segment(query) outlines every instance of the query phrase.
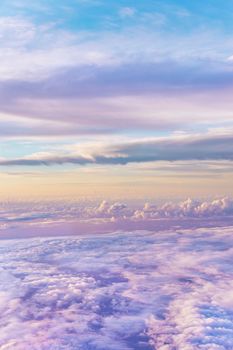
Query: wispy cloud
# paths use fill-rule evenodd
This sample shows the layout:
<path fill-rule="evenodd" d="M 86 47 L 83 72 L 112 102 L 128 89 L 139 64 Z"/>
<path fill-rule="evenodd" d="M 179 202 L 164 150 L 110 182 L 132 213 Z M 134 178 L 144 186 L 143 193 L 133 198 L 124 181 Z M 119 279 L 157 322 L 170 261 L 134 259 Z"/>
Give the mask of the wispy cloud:
<path fill-rule="evenodd" d="M 42 134 L 55 134 L 60 135 L 62 131 L 58 123 L 64 123 L 64 134 L 86 134 L 141 130 L 153 132 L 160 130 L 184 130 L 190 128 L 199 130 L 207 125 L 217 125 L 221 117 L 222 123 L 231 123 L 232 119 L 231 110 L 233 106 L 231 96 L 233 78 L 230 66 L 205 68 L 201 65 L 183 65 L 167 61 L 162 63 L 136 63 L 97 67 L 88 65 L 61 70 L 40 81 L 11 80 L 2 82 L 0 86 L 1 94 L 0 100 L 1 104 L 0 111 L 5 124 L 18 117 L 17 126 L 8 128 L 7 135 L 14 134 L 22 130 L 22 137 Z M 44 127 L 45 120 L 53 124 L 53 130 Z M 35 119 L 39 120 L 36 127 L 29 130 Z M 23 122 L 22 117 L 28 117 L 28 127 Z"/>
<path fill-rule="evenodd" d="M 133 17 L 135 13 L 136 12 L 134 8 L 130 7 L 122 7 L 119 12 L 120 16 L 124 18 L 129 17 Z"/>

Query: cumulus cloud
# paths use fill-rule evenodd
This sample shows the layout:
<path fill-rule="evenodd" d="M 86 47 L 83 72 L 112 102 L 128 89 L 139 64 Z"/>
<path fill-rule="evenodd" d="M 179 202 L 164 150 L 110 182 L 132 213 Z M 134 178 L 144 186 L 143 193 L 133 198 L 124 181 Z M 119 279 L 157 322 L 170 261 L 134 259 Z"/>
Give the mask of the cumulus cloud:
<path fill-rule="evenodd" d="M 147 203 L 143 206 L 145 207 L 141 210 L 136 210 L 134 214 L 134 218 L 139 219 L 144 219 L 166 217 L 207 217 L 224 216 L 233 215 L 233 201 L 228 198 L 223 198 L 219 199 L 205 201 L 201 201 L 189 199 L 178 203 L 174 202 L 169 202 L 158 206 Z"/>
<path fill-rule="evenodd" d="M 99 350 L 140 349 L 149 350 L 171 350 L 175 348 L 185 350 L 209 349 L 228 350 L 232 349 L 233 322 L 232 324 L 233 306 L 232 297 L 229 292 L 233 288 L 232 281 L 232 228 L 220 228 L 179 231 L 116 233 L 108 235 L 97 235 L 84 238 L 61 238 L 1 241 L 0 298 L 1 322 L 0 341 L 0 349 L 31 350 L 92 349 Z"/>
<path fill-rule="evenodd" d="M 158 205 L 154 204 L 146 203 L 142 209 L 138 208 L 136 209 L 129 206 L 123 203 L 117 203 L 109 204 L 108 202 L 104 201 L 97 207 L 87 211 L 91 218 L 96 216 L 103 217 L 111 217 L 111 216 L 123 218 L 138 219 L 155 219 L 167 217 L 174 218 L 183 218 L 187 217 L 194 218 L 204 218 L 232 216 L 233 214 L 233 203 L 232 199 L 226 197 L 207 201 L 194 200 L 190 198 L 184 201 L 178 202 L 168 202 Z"/>
<path fill-rule="evenodd" d="M 129 231 L 132 230 L 144 230 L 151 231 L 158 230 L 162 231 L 176 227 L 188 228 L 207 227 L 233 225 L 233 203 L 232 199 L 226 197 L 209 200 L 204 200 L 189 199 L 179 202 L 179 201 L 159 203 L 146 203 L 143 205 L 138 203 L 110 202 L 105 200 L 99 203 L 78 202 L 74 201 L 38 202 L 2 202 L 0 208 L 0 238 L 51 236 L 72 235 L 98 233 L 105 233 L 117 230 Z"/>
<path fill-rule="evenodd" d="M 123 216 L 130 212 L 128 208 L 127 204 L 118 202 L 113 203 L 109 203 L 109 202 L 105 200 L 101 202 L 99 206 L 92 208 L 87 209 L 87 212 L 90 217 L 94 217 L 98 216 L 102 217 L 121 216 Z M 84 210 L 85 212 L 85 207 Z"/>

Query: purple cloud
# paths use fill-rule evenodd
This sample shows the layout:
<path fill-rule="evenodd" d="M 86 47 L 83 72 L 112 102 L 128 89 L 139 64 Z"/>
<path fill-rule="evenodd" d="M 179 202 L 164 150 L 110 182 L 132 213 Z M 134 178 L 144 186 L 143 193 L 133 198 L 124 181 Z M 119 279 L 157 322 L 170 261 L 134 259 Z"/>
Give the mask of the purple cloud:
<path fill-rule="evenodd" d="M 195 65 L 175 63 L 173 60 L 159 63 L 125 64 L 104 67 L 90 66 L 75 67 L 57 72 L 45 79 L 37 81 L 30 81 L 10 80 L 0 82 L 0 100 L 1 104 L 0 111 L 5 115 L 8 123 L 12 115 L 18 122 L 19 126 L 4 129 L 4 124 L 1 128 L 3 135 L 17 136 L 19 129 L 23 136 L 50 135 L 70 135 L 104 133 L 132 130 L 169 130 L 186 129 L 198 125 L 204 121 L 208 123 L 216 123 L 220 117 L 231 122 L 230 108 L 231 104 L 230 99 L 233 82 L 231 64 L 208 65 L 204 62 Z M 53 124 L 45 129 L 43 125 L 43 119 Z M 33 125 L 30 129 L 30 120 L 37 120 L 38 127 Z M 21 122 L 22 117 L 28 117 L 28 126 Z M 220 96 L 224 87 L 227 91 L 224 96 Z M 203 98 L 206 103 L 203 107 Z M 213 102 L 213 93 L 215 97 Z"/>
<path fill-rule="evenodd" d="M 1 241 L 0 298 L 1 322 L 0 345 L 3 349 L 28 350 L 34 348 L 40 350 L 71 349 L 120 350 L 163 349 L 170 350 L 177 348 L 196 350 L 200 348 L 229 350 L 233 347 L 232 336 L 233 331 L 232 270 L 232 227 L 224 228 L 177 230 L 158 232 L 126 232 L 75 238 L 68 237 L 25 240 Z"/>

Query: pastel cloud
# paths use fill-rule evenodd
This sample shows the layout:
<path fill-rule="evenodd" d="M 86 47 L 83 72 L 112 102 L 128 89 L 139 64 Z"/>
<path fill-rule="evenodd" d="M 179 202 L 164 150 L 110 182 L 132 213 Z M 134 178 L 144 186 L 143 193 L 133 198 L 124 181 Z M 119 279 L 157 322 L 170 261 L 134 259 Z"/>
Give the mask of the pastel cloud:
<path fill-rule="evenodd" d="M 34 81 L 25 81 L 18 79 L 2 81 L 0 85 L 1 95 L 0 99 L 1 103 L 0 111 L 2 120 L 6 124 L 14 119 L 18 125 L 8 128 L 7 137 L 14 136 L 20 129 L 23 137 L 38 135 L 42 136 L 55 135 L 91 135 L 100 133 L 104 134 L 134 131 L 150 132 L 194 129 L 199 130 L 207 125 L 215 126 L 220 123 L 232 125 L 232 77 L 231 66 L 221 67 L 215 65 L 207 69 L 206 64 L 198 65 L 182 64 L 170 61 L 159 63 L 141 63 L 119 64 L 108 66 L 87 65 L 59 70 L 46 78 Z M 51 127 L 44 127 L 44 121 L 51 123 Z M 27 117 L 28 127 L 22 120 Z M 5 130 L 3 125 L 0 130 Z M 59 57 L 61 53 L 56 53 Z M 36 120 L 37 127 L 34 126 Z"/>
<path fill-rule="evenodd" d="M 1 241 L 1 252 L 0 291 L 1 322 L 0 349 L 28 350 L 34 348 L 39 350 L 72 349 L 92 349 L 101 350 L 105 349 L 114 350 L 122 349 L 171 350 L 175 347 L 189 350 L 206 349 L 229 350 L 233 347 L 232 338 L 233 326 L 232 322 L 233 304 L 232 297 L 229 292 L 232 288 L 232 228 L 169 231 L 120 233 L 74 238 L 59 238 L 5 241 Z"/>
<path fill-rule="evenodd" d="M 95 218 L 129 218 L 133 220 L 144 220 L 162 218 L 168 217 L 173 218 L 180 218 L 191 217 L 197 218 L 220 217 L 233 216 L 233 201 L 229 198 L 221 198 L 207 201 L 204 201 L 189 199 L 179 202 L 168 202 L 158 205 L 146 203 L 142 209 L 139 208 L 135 209 L 124 203 L 118 202 L 114 203 L 110 203 L 104 200 L 99 206 L 92 208 L 84 209 L 84 217 Z"/>
<path fill-rule="evenodd" d="M 160 206 L 156 206 L 146 203 L 143 209 L 135 211 L 134 216 L 137 219 L 144 219 L 164 217 L 200 217 L 204 217 L 227 216 L 233 214 L 233 202 L 228 198 L 223 198 L 210 201 L 201 201 L 189 199 L 179 203 L 168 202 Z"/>

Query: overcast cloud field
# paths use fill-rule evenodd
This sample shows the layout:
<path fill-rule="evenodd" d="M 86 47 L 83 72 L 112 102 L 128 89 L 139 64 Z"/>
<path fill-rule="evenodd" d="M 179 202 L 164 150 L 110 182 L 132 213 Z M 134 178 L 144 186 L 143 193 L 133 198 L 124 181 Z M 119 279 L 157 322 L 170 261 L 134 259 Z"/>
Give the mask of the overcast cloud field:
<path fill-rule="evenodd" d="M 95 206 L 81 206 L 77 203 L 69 204 L 41 203 L 7 204 L 1 209 L 0 282 L 0 350 L 139 350 L 231 350 L 233 346 L 233 236 L 232 201 L 224 198 L 215 201 L 203 202 L 189 200 L 175 204 L 169 203 L 157 206 L 146 204 L 140 208 L 131 208 L 123 203 L 109 203 L 105 201 Z M 34 232 L 34 238 L 16 238 L 15 231 Z M 120 227 L 116 231 L 98 233 L 109 223 Z M 80 224 L 84 220 L 89 230 L 94 225 L 96 233 L 82 232 Z M 73 229 L 72 236 L 62 236 L 62 230 L 69 225 L 69 220 Z M 140 230 L 125 230 L 125 226 L 131 223 L 145 228 Z M 37 234 L 46 227 L 45 238 Z M 58 226 L 61 231 L 57 237 Z M 3 238 L 7 235 L 10 239 Z"/>
<path fill-rule="evenodd" d="M 233 270 L 233 227 L 207 229 L 175 230 L 160 232 L 116 232 L 112 234 L 86 237 L 37 238 L 21 240 L 2 241 L 0 251 L 0 308 L 1 312 L 0 335 L 0 349 L 31 350 L 60 350 L 64 349 L 111 350 L 186 350 L 209 349 L 224 350 L 233 348 Z"/>

